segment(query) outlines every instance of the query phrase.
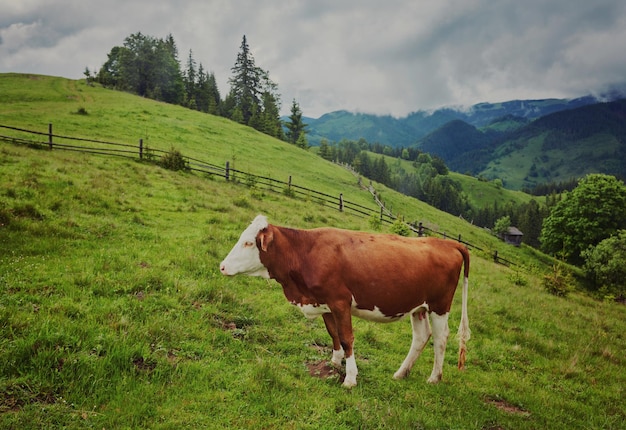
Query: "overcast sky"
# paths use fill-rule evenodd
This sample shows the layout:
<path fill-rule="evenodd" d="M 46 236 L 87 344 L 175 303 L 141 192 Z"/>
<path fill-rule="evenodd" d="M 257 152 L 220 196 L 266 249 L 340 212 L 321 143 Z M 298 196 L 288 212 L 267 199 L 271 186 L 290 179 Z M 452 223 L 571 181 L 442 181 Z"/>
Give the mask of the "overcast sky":
<path fill-rule="evenodd" d="M 223 98 L 229 90 L 228 82 L 244 33 L 257 66 L 270 72 L 270 78 L 277 83 L 282 97 L 283 113 L 288 112 L 294 97 L 307 117 L 315 117 L 337 110 L 404 116 L 413 111 L 449 106 L 467 106 L 475 103 L 552 97 L 570 98 L 604 91 L 608 86 L 626 83 L 626 0 L 217 0 L 0 0 L 0 72 L 34 73 L 82 79 L 85 68 L 98 71 L 113 46 L 122 46 L 126 37 L 137 32 L 159 38 L 172 34 L 176 42 L 183 68 L 191 48 L 195 60 L 216 76 Z"/>

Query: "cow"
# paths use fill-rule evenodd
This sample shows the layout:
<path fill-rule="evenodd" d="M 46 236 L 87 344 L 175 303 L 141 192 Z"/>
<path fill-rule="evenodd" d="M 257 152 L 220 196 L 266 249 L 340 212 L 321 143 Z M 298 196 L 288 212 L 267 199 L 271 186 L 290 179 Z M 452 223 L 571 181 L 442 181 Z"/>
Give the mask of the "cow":
<path fill-rule="evenodd" d="M 413 238 L 387 234 L 352 231 L 326 227 L 307 230 L 288 228 L 269 224 L 265 216 L 259 214 L 241 235 L 238 241 L 220 265 L 221 274 L 228 276 L 242 274 L 276 280 L 282 287 L 288 301 L 299 308 L 307 318 L 322 317 L 333 344 L 331 363 L 339 368 L 344 358 L 346 367 L 343 385 L 349 388 L 356 385 L 357 369 L 353 346 L 352 316 L 378 322 L 393 322 L 409 315 L 412 326 L 412 342 L 408 354 L 393 378 L 400 379 L 407 377 L 414 363 L 433 334 L 434 364 L 428 383 L 436 383 L 441 380 L 444 357 L 449 332 L 448 317 L 463 265 L 462 315 L 459 330 L 459 346 L 458 369 L 464 369 L 467 341 L 470 335 L 467 307 L 468 294 L 469 250 L 457 241 L 429 237 Z"/>

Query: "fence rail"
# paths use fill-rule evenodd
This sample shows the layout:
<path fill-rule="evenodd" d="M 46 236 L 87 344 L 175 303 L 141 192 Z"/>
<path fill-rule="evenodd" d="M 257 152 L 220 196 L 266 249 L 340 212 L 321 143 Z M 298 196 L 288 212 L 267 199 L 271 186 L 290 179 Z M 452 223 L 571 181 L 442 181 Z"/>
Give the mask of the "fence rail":
<path fill-rule="evenodd" d="M 236 182 L 242 182 L 249 185 L 273 191 L 281 191 L 288 195 L 310 199 L 324 206 L 361 217 L 378 217 L 382 223 L 392 224 L 398 220 L 397 216 L 385 206 L 372 186 L 365 187 L 372 195 L 377 206 L 376 209 L 353 202 L 344 199 L 343 192 L 338 197 L 292 183 L 292 179 L 290 175 L 287 182 L 234 169 L 227 160 L 223 167 L 191 157 L 183 156 L 186 167 L 190 171 L 222 177 L 227 181 Z M 100 155 L 123 157 L 157 162 L 172 152 L 146 146 L 140 138 L 137 145 L 53 134 L 53 124 L 48 124 L 48 132 L 41 132 L 0 124 L 0 129 L 10 130 L 23 134 L 19 136 L 10 136 L 0 132 L 0 141 L 32 146 L 40 148 L 57 149 L 82 152 Z M 439 236 L 445 239 L 452 239 L 464 244 L 469 248 L 483 252 L 485 250 L 473 244 L 463 240 L 460 234 L 456 238 L 424 226 L 422 222 L 416 223 L 405 223 L 409 229 L 419 236 Z M 494 262 L 510 266 L 516 264 L 499 256 L 496 250 L 493 255 Z M 45 141 L 24 137 L 24 135 L 45 137 Z M 83 145 L 75 144 L 82 141 Z"/>

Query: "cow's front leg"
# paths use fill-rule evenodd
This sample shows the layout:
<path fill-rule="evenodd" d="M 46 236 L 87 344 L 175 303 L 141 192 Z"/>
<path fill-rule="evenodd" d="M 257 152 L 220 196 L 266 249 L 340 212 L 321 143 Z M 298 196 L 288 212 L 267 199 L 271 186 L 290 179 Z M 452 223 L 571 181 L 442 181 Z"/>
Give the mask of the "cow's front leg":
<path fill-rule="evenodd" d="M 353 333 L 350 309 L 349 304 L 345 307 L 338 307 L 334 309 L 331 309 L 335 322 L 341 346 L 345 354 L 346 366 L 346 375 L 343 384 L 344 387 L 350 388 L 356 386 L 357 382 L 356 379 L 358 371 L 353 350 L 354 337 Z"/>
<path fill-rule="evenodd" d="M 338 368 L 341 367 L 344 356 L 344 351 L 341 344 L 335 322 L 333 315 L 330 313 L 323 314 L 323 319 L 327 330 L 332 339 L 333 347 L 331 362 L 332 365 Z"/>

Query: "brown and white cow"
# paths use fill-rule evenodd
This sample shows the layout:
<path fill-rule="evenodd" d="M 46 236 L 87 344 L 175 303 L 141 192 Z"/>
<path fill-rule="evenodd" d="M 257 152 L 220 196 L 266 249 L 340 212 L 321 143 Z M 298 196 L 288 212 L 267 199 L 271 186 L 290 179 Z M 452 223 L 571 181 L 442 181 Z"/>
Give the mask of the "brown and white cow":
<path fill-rule="evenodd" d="M 333 342 L 332 364 L 339 367 L 344 357 L 346 361 L 346 374 L 343 385 L 349 388 L 356 385 L 357 368 L 353 350 L 352 315 L 377 322 L 393 322 L 410 314 L 413 336 L 409 353 L 393 378 L 400 379 L 406 377 L 432 334 L 435 353 L 433 370 L 427 382 L 436 383 L 441 380 L 445 350 L 449 333 L 448 317 L 463 265 L 464 275 L 462 298 L 462 313 L 459 331 L 460 342 L 458 368 L 464 369 L 466 343 L 470 335 L 467 311 L 469 253 L 466 247 L 455 241 L 432 238 L 409 238 L 395 235 L 377 234 L 329 228 L 302 230 L 270 225 L 265 217 L 260 214 L 242 234 L 238 242 L 219 266 L 223 275 L 243 274 L 274 279 L 281 284 L 287 300 L 300 308 L 306 317 L 313 318 L 321 315 Z M 432 321 L 432 328 L 427 313 Z"/>

